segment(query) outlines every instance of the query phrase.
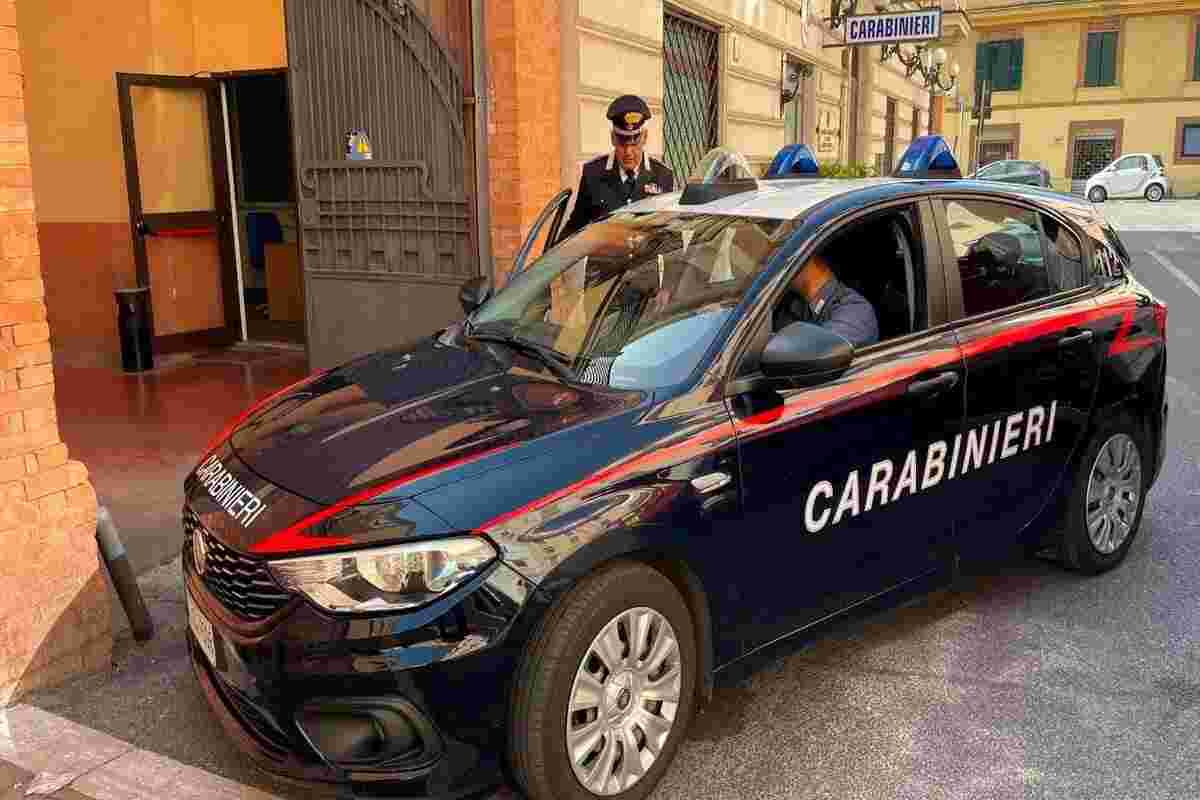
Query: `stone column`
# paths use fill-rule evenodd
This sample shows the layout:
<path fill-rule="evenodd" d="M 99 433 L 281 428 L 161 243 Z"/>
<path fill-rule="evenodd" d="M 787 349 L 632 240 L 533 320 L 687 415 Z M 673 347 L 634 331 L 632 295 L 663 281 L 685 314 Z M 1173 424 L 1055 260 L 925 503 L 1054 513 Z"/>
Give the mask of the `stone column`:
<path fill-rule="evenodd" d="M 109 665 L 112 647 L 110 601 L 95 538 L 97 500 L 83 464 L 70 460 L 57 428 L 49 327 L 46 318 L 32 183 L 15 0 L 0 0 L 0 529 L 5 555 L 0 561 L 0 707 L 14 701 L 21 693 Z"/>

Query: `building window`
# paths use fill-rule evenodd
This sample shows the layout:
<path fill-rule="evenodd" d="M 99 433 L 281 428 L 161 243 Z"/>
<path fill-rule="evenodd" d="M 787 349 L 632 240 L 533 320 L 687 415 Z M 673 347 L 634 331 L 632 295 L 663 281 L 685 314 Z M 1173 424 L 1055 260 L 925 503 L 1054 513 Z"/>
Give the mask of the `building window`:
<path fill-rule="evenodd" d="M 798 89 L 795 96 L 784 107 L 785 132 L 787 144 L 802 143 L 815 145 L 815 142 L 808 142 L 806 132 L 811 126 L 809 122 L 805 117 L 805 113 L 808 95 L 810 91 L 808 78 L 800 77 Z M 798 64 L 789 59 L 789 69 L 798 69 Z"/>
<path fill-rule="evenodd" d="M 992 91 L 1006 91 L 1021 89 L 1023 60 L 1023 39 L 1013 39 L 1012 40 L 981 42 L 977 45 L 976 62 L 976 94 L 980 94 L 979 87 L 987 80 L 991 80 Z"/>
<path fill-rule="evenodd" d="M 719 123 L 719 37 L 717 30 L 688 16 L 666 9 L 664 13 L 664 159 L 681 181 L 717 142 Z"/>
<path fill-rule="evenodd" d="M 1175 162 L 1193 162 L 1200 163 L 1200 118 L 1186 118 L 1178 120 L 1175 153 Z"/>
<path fill-rule="evenodd" d="M 1085 60 L 1084 85 L 1088 87 L 1111 86 L 1116 85 L 1118 30 L 1088 32 L 1086 43 Z"/>

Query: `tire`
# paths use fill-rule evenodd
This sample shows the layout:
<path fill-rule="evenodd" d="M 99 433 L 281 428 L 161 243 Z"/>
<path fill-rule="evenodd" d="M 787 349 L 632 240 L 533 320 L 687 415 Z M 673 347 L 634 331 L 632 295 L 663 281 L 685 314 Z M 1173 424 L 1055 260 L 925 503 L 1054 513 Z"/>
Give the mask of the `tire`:
<path fill-rule="evenodd" d="M 671 764 L 694 712 L 698 663 L 693 622 L 686 603 L 674 585 L 662 573 L 640 563 L 618 562 L 593 574 L 568 591 L 542 619 L 521 660 L 513 685 L 509 727 L 509 757 L 515 779 L 530 800 L 588 800 L 600 796 L 636 800 L 647 797 Z M 658 659 L 657 646 L 669 644 L 667 634 L 673 634 L 677 646 L 649 676 L 678 667 L 678 678 L 668 678 L 662 690 L 667 696 L 679 691 L 672 719 L 663 739 L 661 721 L 670 716 L 670 702 L 646 700 L 641 693 L 648 682 L 638 667 Z M 649 628 L 643 658 L 630 661 L 629 633 L 646 620 L 668 624 Z M 575 726 L 583 755 L 577 761 L 568 753 L 568 726 Z M 626 647 L 620 659 L 609 652 L 604 660 L 598 654 L 603 641 Z M 572 697 L 583 706 L 595 699 L 597 704 L 567 716 Z M 625 763 L 642 765 L 643 774 L 624 770 Z M 654 731 L 659 753 L 653 756 L 649 731 Z M 618 661 L 615 671 L 605 668 L 606 659 Z M 638 761 L 624 761 L 632 751 L 637 753 Z M 599 720 L 598 734 L 586 733 Z M 596 692 L 588 687 L 588 677 L 595 681 Z M 592 789 L 583 783 L 590 774 Z"/>
<path fill-rule="evenodd" d="M 1165 193 L 1162 186 L 1156 184 L 1152 184 L 1146 188 L 1145 195 L 1146 199 L 1151 202 L 1158 202 L 1162 200 Z"/>
<path fill-rule="evenodd" d="M 1107 198 L 1107 192 L 1103 187 L 1097 186 L 1091 189 L 1088 194 L 1088 199 L 1094 203 L 1103 203 Z"/>
<path fill-rule="evenodd" d="M 1145 427 L 1126 413 L 1098 428 L 1080 458 L 1072 484 L 1065 517 L 1061 551 L 1062 560 L 1070 569 L 1093 575 L 1111 570 L 1124 560 L 1136 536 L 1142 517 L 1152 468 Z M 1089 511 L 1100 512 L 1092 521 L 1099 522 L 1094 535 L 1089 530 L 1088 519 Z M 1136 454 L 1136 459 L 1124 454 Z"/>

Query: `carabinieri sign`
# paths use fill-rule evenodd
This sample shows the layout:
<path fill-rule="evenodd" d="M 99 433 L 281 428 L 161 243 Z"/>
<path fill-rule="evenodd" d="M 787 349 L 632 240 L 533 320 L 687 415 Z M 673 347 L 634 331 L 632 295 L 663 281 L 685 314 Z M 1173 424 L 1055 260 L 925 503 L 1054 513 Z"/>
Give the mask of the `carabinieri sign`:
<path fill-rule="evenodd" d="M 934 8 L 911 11 L 871 15 L 856 15 L 846 17 L 845 25 L 846 33 L 845 45 L 860 45 L 931 40 L 940 38 L 942 29 L 942 8 Z"/>

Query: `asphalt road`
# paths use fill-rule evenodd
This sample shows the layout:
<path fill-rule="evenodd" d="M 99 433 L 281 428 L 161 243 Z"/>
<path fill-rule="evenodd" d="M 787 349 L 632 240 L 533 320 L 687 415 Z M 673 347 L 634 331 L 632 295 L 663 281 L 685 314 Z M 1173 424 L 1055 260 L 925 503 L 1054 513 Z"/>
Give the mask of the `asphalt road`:
<path fill-rule="evenodd" d="M 843 623 L 816 642 L 782 646 L 759 661 L 757 672 L 723 678 L 712 704 L 695 720 L 688 739 L 652 800 L 749 800 L 753 798 L 965 798 L 1046 798 L 1178 800 L 1200 796 L 1200 480 L 1200 362 L 1193 331 L 1200 314 L 1200 224 L 1200 203 L 1170 212 L 1196 230 L 1126 233 L 1138 277 L 1169 306 L 1170 450 L 1129 557 L 1120 569 L 1098 578 L 1083 578 L 1048 563 L 1017 558 L 967 575 L 955 585 L 905 605 Z M 273 790 L 282 797 L 308 797 L 258 779 L 226 742 L 205 707 L 186 663 L 177 572 L 170 567 L 147 576 L 160 636 L 144 649 L 122 642 L 116 672 L 31 697 L 33 703 L 180 761 Z M 1164 220 L 1169 203 L 1149 217 Z"/>

